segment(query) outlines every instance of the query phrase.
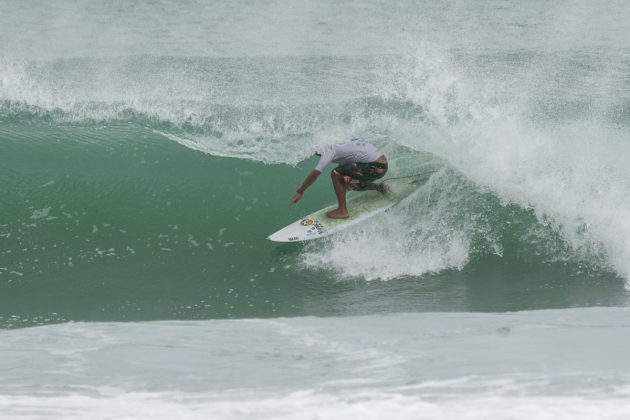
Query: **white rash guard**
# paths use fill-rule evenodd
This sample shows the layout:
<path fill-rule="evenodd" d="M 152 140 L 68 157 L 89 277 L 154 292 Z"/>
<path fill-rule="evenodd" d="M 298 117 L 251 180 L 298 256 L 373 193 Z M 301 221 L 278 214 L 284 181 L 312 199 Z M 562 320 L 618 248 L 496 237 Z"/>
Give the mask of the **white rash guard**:
<path fill-rule="evenodd" d="M 344 165 L 350 163 L 366 163 L 375 161 L 384 154 L 373 145 L 367 142 L 359 140 L 344 144 L 338 145 L 334 145 L 321 156 L 315 170 L 321 173 L 331 162 L 337 163 L 339 165 Z"/>

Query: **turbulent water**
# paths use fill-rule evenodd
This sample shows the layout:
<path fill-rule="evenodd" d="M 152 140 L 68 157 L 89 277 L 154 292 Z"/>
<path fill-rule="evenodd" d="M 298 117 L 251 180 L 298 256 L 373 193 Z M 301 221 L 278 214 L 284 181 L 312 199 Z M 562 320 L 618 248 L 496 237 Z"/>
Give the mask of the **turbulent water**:
<path fill-rule="evenodd" d="M 3 356 L 0 384 L 0 416 L 11 418 L 339 418 L 351 416 L 414 418 L 628 418 L 630 373 L 626 355 L 630 274 L 630 9 L 625 1 L 447 1 L 247 2 L 158 1 L 58 2 L 4 0 L 0 5 L 0 349 Z M 335 202 L 329 179 L 323 175 L 295 207 L 286 204 L 316 163 L 313 152 L 359 136 L 379 146 L 390 160 L 390 177 L 416 175 L 424 181 L 417 191 L 395 208 L 339 235 L 305 244 L 277 245 L 265 236 L 307 213 Z"/>

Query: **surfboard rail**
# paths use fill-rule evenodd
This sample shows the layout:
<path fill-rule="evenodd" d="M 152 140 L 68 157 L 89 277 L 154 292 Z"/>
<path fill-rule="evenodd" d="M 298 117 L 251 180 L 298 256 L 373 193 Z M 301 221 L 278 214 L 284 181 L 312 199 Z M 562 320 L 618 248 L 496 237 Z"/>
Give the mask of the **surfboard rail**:
<path fill-rule="evenodd" d="M 336 208 L 336 205 L 331 205 L 301 218 L 267 237 L 270 241 L 279 242 L 298 242 L 312 240 L 328 236 L 342 230 L 361 223 L 370 218 L 389 209 L 413 192 L 418 186 L 420 181 L 411 179 L 385 180 L 388 190 L 385 195 L 375 191 L 366 191 L 348 199 L 347 203 L 350 217 L 346 219 L 332 219 L 327 217 L 326 213 Z"/>

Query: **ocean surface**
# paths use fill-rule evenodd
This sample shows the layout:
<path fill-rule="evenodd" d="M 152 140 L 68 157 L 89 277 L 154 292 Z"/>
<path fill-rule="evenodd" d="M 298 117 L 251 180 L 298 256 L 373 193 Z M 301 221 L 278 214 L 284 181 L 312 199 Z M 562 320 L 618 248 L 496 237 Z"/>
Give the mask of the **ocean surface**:
<path fill-rule="evenodd" d="M 15 419 L 426 419 L 630 419 L 630 5 L 625 1 L 531 0 L 425 1 L 207 1 L 195 0 L 85 1 L 1 0 L 0 5 L 0 418 Z M 383 149 L 390 161 L 389 177 L 417 176 L 423 180 L 417 191 L 393 209 L 336 236 L 301 244 L 276 244 L 265 237 L 302 216 L 336 201 L 328 177 L 323 175 L 293 208 L 287 203 L 317 161 L 312 153 L 359 136 Z"/>

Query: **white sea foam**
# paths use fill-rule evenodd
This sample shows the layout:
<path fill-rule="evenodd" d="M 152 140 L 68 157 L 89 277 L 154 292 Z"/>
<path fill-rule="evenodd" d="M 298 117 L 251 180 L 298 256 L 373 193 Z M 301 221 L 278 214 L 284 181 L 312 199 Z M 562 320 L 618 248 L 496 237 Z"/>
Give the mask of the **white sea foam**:
<path fill-rule="evenodd" d="M 323 267 L 334 270 L 343 277 L 356 277 L 370 280 L 377 279 L 385 280 L 407 276 L 416 276 L 449 268 L 461 269 L 468 260 L 469 256 L 471 227 L 467 220 L 461 218 L 460 210 L 456 205 L 461 196 L 449 196 L 451 192 L 446 184 L 444 189 L 437 188 L 438 194 L 443 195 L 437 199 L 432 194 L 436 184 L 449 183 L 449 174 L 440 172 L 435 175 L 413 195 L 405 200 L 400 206 L 376 218 L 373 222 L 337 235 L 322 246 L 321 243 L 310 244 L 303 256 L 303 266 L 315 269 Z"/>
<path fill-rule="evenodd" d="M 630 198 L 630 172 L 624 158 L 630 153 L 630 146 L 626 143 L 627 130 L 608 126 L 602 122 L 602 115 L 594 113 L 589 120 L 569 123 L 535 124 L 523 117 L 522 104 L 515 102 L 506 105 L 489 102 L 488 97 L 494 95 L 492 91 L 477 92 L 459 75 L 450 75 L 451 69 L 439 58 L 433 58 L 422 52 L 402 84 L 398 79 L 398 90 L 395 94 L 412 100 L 428 111 L 428 117 L 434 125 L 421 127 L 416 131 L 405 126 L 401 132 L 401 143 L 411 148 L 432 153 L 443 158 L 474 182 L 495 192 L 501 200 L 533 209 L 539 219 L 554 224 L 575 250 L 591 256 L 602 255 L 620 275 L 630 278 Z M 500 102 L 500 96 L 495 96 L 494 102 Z"/>
<path fill-rule="evenodd" d="M 485 226 L 466 227 L 467 222 L 474 224 L 475 213 L 458 213 L 459 219 L 448 217 L 455 213 L 452 207 L 464 204 L 466 192 L 455 171 L 474 183 L 480 192 L 491 191 L 503 204 L 514 203 L 533 212 L 540 223 L 557 232 L 571 251 L 554 253 L 549 259 L 582 258 L 607 266 L 623 277 L 630 278 L 630 173 L 625 161 L 630 152 L 627 128 L 612 126 L 606 123 L 601 107 L 591 112 L 586 120 L 536 122 L 529 118 L 534 110 L 521 98 L 506 97 L 505 86 L 480 85 L 439 53 L 425 46 L 405 65 L 398 65 L 391 74 L 383 76 L 382 97 L 413 102 L 426 112 L 420 119 L 394 119 L 379 127 L 389 131 L 389 139 L 408 148 L 441 158 L 446 165 L 456 169 L 450 180 L 442 180 L 434 191 L 442 191 L 440 199 L 429 207 L 418 202 L 375 222 L 375 226 L 354 230 L 338 236 L 325 249 L 309 248 L 304 259 L 307 267 L 331 267 L 343 275 L 383 279 L 462 267 L 475 234 L 484 230 L 497 254 L 501 255 L 502 245 Z M 527 84 L 519 87 L 526 92 L 531 86 Z"/>
<path fill-rule="evenodd" d="M 48 218 L 52 207 L 45 207 L 47 208 L 33 210 L 33 212 L 30 218 L 33 219 L 37 219 Z"/>
<path fill-rule="evenodd" d="M 485 419 L 578 418 L 625 419 L 630 413 L 628 363 L 626 355 L 628 319 L 625 308 L 582 308 L 562 310 L 530 311 L 503 314 L 439 313 L 403 314 L 384 316 L 234 320 L 67 324 L 2 331 L 0 367 L 6 374 L 0 384 L 0 418 L 126 419 L 170 418 L 263 419 L 331 419 L 361 416 L 367 418 Z"/>
<path fill-rule="evenodd" d="M 492 419 L 528 420 L 533 419 L 566 420 L 626 420 L 630 414 L 630 404 L 627 400 L 614 398 L 606 399 L 573 397 L 551 398 L 540 397 L 530 398 L 459 398 L 438 400 L 378 392 L 335 395 L 318 393 L 313 391 L 293 392 L 283 397 L 255 397 L 245 396 L 229 399 L 214 395 L 174 393 L 128 393 L 104 397 L 76 394 L 72 395 L 35 397 L 20 395 L 0 395 L 0 414 L 5 418 L 36 419 L 166 419 L 215 419 L 219 420 L 268 419 L 298 420 L 315 419 L 327 420 L 360 417 L 364 419 L 458 419 L 473 420 Z"/>

